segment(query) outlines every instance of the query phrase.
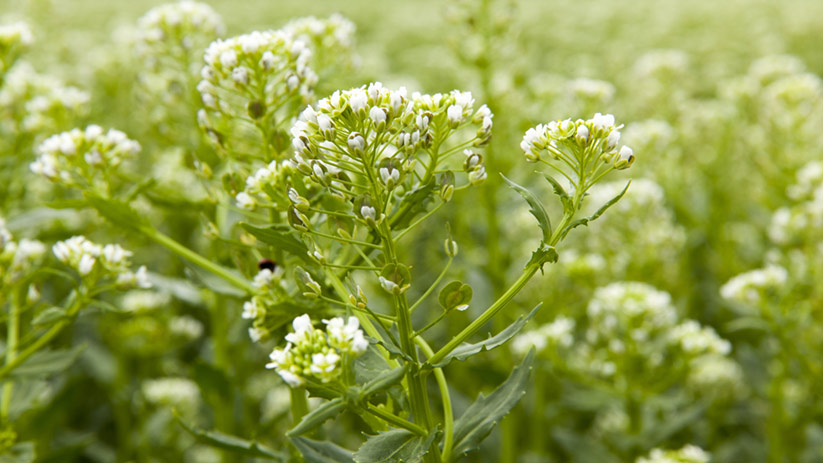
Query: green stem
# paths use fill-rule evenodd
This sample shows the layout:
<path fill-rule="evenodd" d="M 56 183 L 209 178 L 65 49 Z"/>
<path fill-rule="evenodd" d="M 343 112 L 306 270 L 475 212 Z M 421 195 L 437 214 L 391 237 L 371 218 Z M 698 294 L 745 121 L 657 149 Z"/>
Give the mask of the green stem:
<path fill-rule="evenodd" d="M 433 356 L 428 361 L 429 364 L 436 364 L 443 360 L 445 356 L 478 331 L 515 297 L 542 266 L 544 262 L 533 262 L 526 267 L 521 275 L 488 309 L 454 337 L 442 348 Z"/>
<path fill-rule="evenodd" d="M 440 391 L 443 409 L 444 425 L 444 435 L 443 448 L 441 452 L 441 460 L 445 463 L 449 463 L 452 457 L 454 426 L 454 419 L 452 406 L 447 382 L 444 374 L 441 368 L 434 368 L 433 372 Z M 421 338 L 418 337 L 414 340 L 429 359 L 434 353 L 430 346 Z"/>
<path fill-rule="evenodd" d="M 149 226 L 141 226 L 137 229 L 146 236 L 164 247 L 215 275 L 220 277 L 236 287 L 244 291 L 249 294 L 253 294 L 256 292 L 254 287 L 244 278 L 217 264 L 207 259 L 199 254 L 184 246 L 168 236 Z"/>
<path fill-rule="evenodd" d="M 453 261 L 454 257 L 449 257 L 449 258 L 445 266 L 441 272 L 435 280 L 419 299 L 409 308 L 409 311 L 412 312 L 432 293 L 443 278 L 446 274 Z"/>
<path fill-rule="evenodd" d="M 379 408 L 367 402 L 364 409 L 370 413 L 382 419 L 387 422 L 396 426 L 410 431 L 422 436 L 426 436 L 428 434 L 426 430 L 420 426 Z"/>
<path fill-rule="evenodd" d="M 301 420 L 309 411 L 307 398 L 305 389 L 301 387 L 296 387 L 294 388 L 289 388 L 290 394 L 291 410 L 293 425 L 297 425 Z"/>
<path fill-rule="evenodd" d="M 74 302 L 67 311 L 67 318 L 56 323 L 43 335 L 23 350 L 10 361 L 7 360 L 4 366 L 0 370 L 0 379 L 6 378 L 12 371 L 31 356 L 42 348 L 62 331 L 70 322 L 74 315 L 81 309 L 85 299 L 76 293 Z"/>

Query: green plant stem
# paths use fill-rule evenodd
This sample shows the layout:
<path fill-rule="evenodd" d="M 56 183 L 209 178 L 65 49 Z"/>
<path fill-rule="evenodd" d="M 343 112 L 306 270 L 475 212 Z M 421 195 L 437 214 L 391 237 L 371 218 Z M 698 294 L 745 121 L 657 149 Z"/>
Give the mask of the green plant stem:
<path fill-rule="evenodd" d="M 291 411 L 293 425 L 296 425 L 309 411 L 305 388 L 301 387 L 296 387 L 294 388 L 289 388 L 290 393 Z"/>
<path fill-rule="evenodd" d="M 435 289 L 440 282 L 446 274 L 452 263 L 454 258 L 450 256 L 446 264 L 443 269 L 435 280 L 419 299 L 408 309 L 410 313 L 414 311 Z"/>
<path fill-rule="evenodd" d="M 428 364 L 436 364 L 443 360 L 445 356 L 478 331 L 515 297 L 542 266 L 544 262 L 533 262 L 526 267 L 520 277 L 482 314 L 459 333 L 451 339 L 448 343 L 429 359 Z"/>
<path fill-rule="evenodd" d="M 434 368 L 433 372 L 440 391 L 443 409 L 444 427 L 444 433 L 443 448 L 441 452 L 441 460 L 445 463 L 449 463 L 452 457 L 454 426 L 454 421 L 453 410 L 447 383 L 445 376 L 441 368 Z M 428 358 L 432 357 L 435 353 L 424 339 L 418 337 L 414 340 Z"/>
<path fill-rule="evenodd" d="M 367 402 L 364 409 L 375 416 L 387 422 L 396 426 L 410 431 L 421 436 L 425 436 L 428 434 L 426 429 L 416 424 L 381 409 Z"/>
<path fill-rule="evenodd" d="M 178 255 L 184 258 L 219 277 L 236 287 L 243 290 L 248 294 L 255 294 L 255 289 L 247 280 L 223 267 L 209 260 L 197 253 L 179 243 L 170 237 L 149 226 L 141 226 L 137 228 L 144 235 Z"/>
<path fill-rule="evenodd" d="M 19 328 L 20 310 L 19 291 L 12 289 L 9 315 L 7 323 L 7 336 L 5 357 L 5 361 L 7 365 L 13 362 L 17 356 L 17 352 L 19 337 Z M 3 423 L 8 423 L 9 419 L 9 411 L 13 390 L 13 381 L 7 381 L 3 386 L 2 402 L 0 405 L 0 417 Z"/>
<path fill-rule="evenodd" d="M 75 300 L 67 311 L 67 318 L 56 323 L 45 333 L 39 338 L 16 355 L 13 360 L 6 362 L 4 366 L 0 369 L 0 379 L 6 378 L 16 368 L 31 356 L 42 348 L 62 331 L 66 326 L 70 324 L 70 321 L 82 307 L 85 300 L 82 296 L 76 294 Z"/>

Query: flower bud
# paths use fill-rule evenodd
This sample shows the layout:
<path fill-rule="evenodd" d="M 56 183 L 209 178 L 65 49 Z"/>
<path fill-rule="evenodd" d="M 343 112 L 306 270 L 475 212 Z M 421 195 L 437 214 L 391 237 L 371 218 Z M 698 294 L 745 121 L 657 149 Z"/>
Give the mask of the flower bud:
<path fill-rule="evenodd" d="M 615 169 L 624 169 L 629 167 L 634 162 L 634 158 L 633 151 L 630 147 L 624 145 L 619 151 L 618 158 L 615 163 Z"/>
<path fill-rule="evenodd" d="M 364 138 L 360 133 L 356 132 L 352 132 L 348 138 L 348 145 L 351 151 L 357 156 L 361 156 L 364 152 L 366 146 L 366 142 Z"/>
<path fill-rule="evenodd" d="M 578 126 L 576 133 L 576 139 L 579 145 L 583 145 L 587 144 L 589 136 L 589 131 L 587 127 L 583 124 Z"/>

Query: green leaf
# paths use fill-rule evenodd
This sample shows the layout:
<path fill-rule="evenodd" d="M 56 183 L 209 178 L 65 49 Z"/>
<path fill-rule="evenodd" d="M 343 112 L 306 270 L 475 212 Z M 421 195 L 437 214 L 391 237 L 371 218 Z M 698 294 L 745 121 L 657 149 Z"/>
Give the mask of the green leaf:
<path fill-rule="evenodd" d="M 395 429 L 370 437 L 354 455 L 354 462 L 359 463 L 418 463 L 422 461 L 423 456 L 427 454 L 436 435 L 434 432 L 426 436 L 420 436 L 404 429 Z"/>
<path fill-rule="evenodd" d="M 571 198 L 565 190 L 563 186 L 552 176 L 546 173 L 541 173 L 552 186 L 554 191 L 554 192 L 560 199 L 564 209 L 564 213 L 569 214 L 574 213 L 574 206 Z"/>
<path fill-rule="evenodd" d="M 631 183 L 631 179 L 621 192 L 602 206 L 591 216 L 579 219 L 573 222 L 564 229 L 562 233 L 562 237 L 566 236 L 568 232 L 577 227 L 582 225 L 587 226 L 589 222 L 592 222 L 604 214 L 606 210 L 612 206 L 624 196 L 628 189 Z"/>
<path fill-rule="evenodd" d="M 246 223 L 239 223 L 242 228 L 262 242 L 294 255 L 304 260 L 309 261 L 307 256 L 308 248 L 302 241 L 295 237 L 293 233 L 283 228 L 274 226 L 266 227 L 260 227 Z"/>
<path fill-rule="evenodd" d="M 327 441 L 317 441 L 301 437 L 295 437 L 290 440 L 304 457 L 306 463 L 354 463 L 353 457 L 351 452 Z"/>
<path fill-rule="evenodd" d="M 361 400 L 367 399 L 372 395 L 382 391 L 401 381 L 405 374 L 405 368 L 401 367 L 396 368 L 384 371 L 376 377 L 365 384 L 363 386 L 360 396 Z"/>
<path fill-rule="evenodd" d="M 126 229 L 137 229 L 147 224 L 145 217 L 132 208 L 129 203 L 124 202 L 112 199 L 107 199 L 90 194 L 86 194 L 87 203 L 99 212 L 98 213 L 113 224 Z"/>
<path fill-rule="evenodd" d="M 538 199 L 527 189 L 517 184 L 501 174 L 503 178 L 508 184 L 512 188 L 522 196 L 526 200 L 530 207 L 530 212 L 537 220 L 543 235 L 543 241 L 548 243 L 553 232 L 550 219 L 545 209 Z"/>
<path fill-rule="evenodd" d="M 288 456 L 267 447 L 255 441 L 250 441 L 234 436 L 215 431 L 209 431 L 190 426 L 183 422 L 181 418 L 175 412 L 175 418 L 184 430 L 201 442 L 208 445 L 230 451 L 236 453 L 243 454 L 255 457 L 285 462 L 288 461 Z"/>
<path fill-rule="evenodd" d="M 244 290 L 240 289 L 218 276 L 195 265 L 185 262 L 187 265 L 184 272 L 189 279 L 199 283 L 202 287 L 207 288 L 219 294 L 239 298 L 244 298 L 248 295 Z M 226 270 L 239 275 L 235 270 Z"/>
<path fill-rule="evenodd" d="M 467 309 L 473 295 L 472 289 L 469 285 L 465 284 L 460 281 L 452 281 L 441 290 L 438 297 L 438 301 L 445 311 L 456 309 L 461 311 Z"/>
<path fill-rule="evenodd" d="M 36 326 L 50 325 L 59 321 L 66 319 L 67 315 L 65 309 L 58 307 L 49 307 L 41 312 L 32 320 L 32 324 Z"/>
<path fill-rule="evenodd" d="M 464 343 L 460 345 L 447 355 L 439 363 L 429 366 L 436 367 L 442 367 L 447 365 L 453 360 L 462 361 L 476 354 L 493 349 L 502 345 L 515 336 L 536 313 L 542 305 L 540 302 L 527 316 L 520 316 L 517 320 L 494 336 L 490 336 L 486 339 L 478 343 Z"/>
<path fill-rule="evenodd" d="M 305 415 L 297 425 L 285 434 L 289 437 L 294 437 L 311 431 L 323 424 L 327 420 L 336 416 L 346 408 L 346 402 L 341 398 L 336 398 L 323 404 L 309 413 Z"/>
<path fill-rule="evenodd" d="M 49 351 L 40 351 L 34 354 L 18 366 L 11 372 L 11 376 L 20 377 L 45 376 L 61 372 L 69 368 L 78 358 L 86 346 L 80 345 L 69 349 Z"/>
<path fill-rule="evenodd" d="M 545 263 L 552 263 L 557 262 L 558 258 L 558 254 L 555 248 L 542 243 L 541 244 L 540 248 L 533 252 L 531 257 L 527 265 L 528 266 L 539 263 L 541 272 L 542 272 L 542 268 Z"/>
<path fill-rule="evenodd" d="M 521 364 L 515 368 L 507 380 L 487 397 L 480 395 L 477 399 L 454 424 L 454 455 L 463 455 L 478 447 L 481 441 L 487 437 L 495 426 L 519 401 L 526 391 L 534 357 L 534 349 L 531 349 Z"/>

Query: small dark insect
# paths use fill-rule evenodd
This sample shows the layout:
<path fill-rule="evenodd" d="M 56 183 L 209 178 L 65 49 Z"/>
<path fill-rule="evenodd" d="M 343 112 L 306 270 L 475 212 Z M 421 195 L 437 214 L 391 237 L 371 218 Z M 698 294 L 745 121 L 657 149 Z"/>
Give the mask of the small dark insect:
<path fill-rule="evenodd" d="M 258 263 L 258 269 L 261 270 L 267 269 L 271 271 L 275 271 L 274 270 L 277 266 L 276 262 L 270 259 L 261 259 Z"/>

